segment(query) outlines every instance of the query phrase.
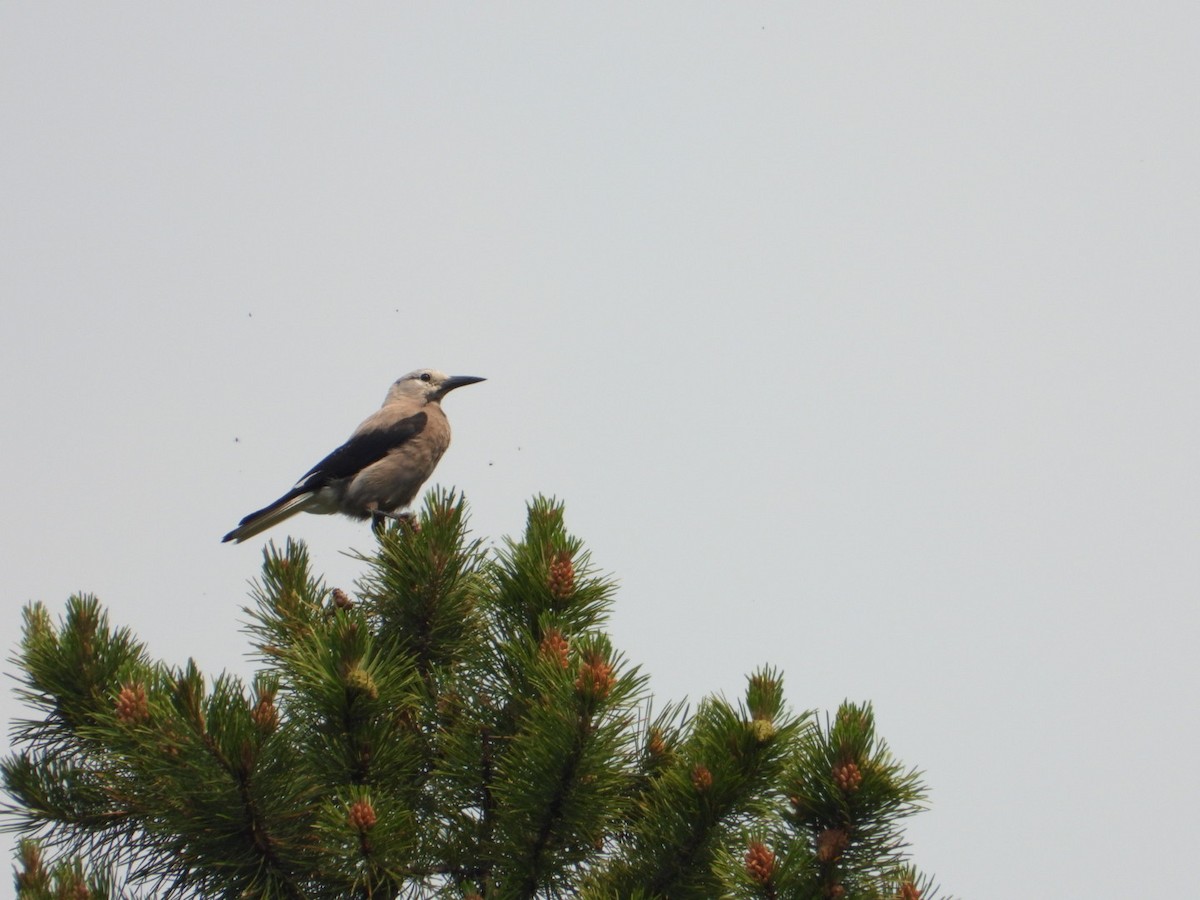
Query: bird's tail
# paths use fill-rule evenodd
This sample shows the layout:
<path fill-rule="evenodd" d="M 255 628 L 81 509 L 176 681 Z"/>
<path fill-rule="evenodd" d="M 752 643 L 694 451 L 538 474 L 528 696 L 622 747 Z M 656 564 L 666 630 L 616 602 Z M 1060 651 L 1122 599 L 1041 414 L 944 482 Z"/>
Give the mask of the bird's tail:
<path fill-rule="evenodd" d="M 316 500 L 313 490 L 297 493 L 290 492 L 273 503 L 262 509 L 249 514 L 241 520 L 238 526 L 223 537 L 222 542 L 241 542 L 308 508 Z"/>

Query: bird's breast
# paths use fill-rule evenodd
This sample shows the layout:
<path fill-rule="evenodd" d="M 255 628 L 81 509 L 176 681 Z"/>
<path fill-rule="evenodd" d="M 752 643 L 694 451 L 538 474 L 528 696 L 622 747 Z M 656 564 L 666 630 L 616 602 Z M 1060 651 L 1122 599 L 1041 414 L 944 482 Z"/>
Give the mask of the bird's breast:
<path fill-rule="evenodd" d="M 353 478 L 347 487 L 343 501 L 343 512 L 353 515 L 363 516 L 376 509 L 390 511 L 410 505 L 423 484 L 428 480 L 450 443 L 450 431 L 444 416 L 434 413 L 422 431 L 391 450 L 381 459 L 364 469 Z"/>

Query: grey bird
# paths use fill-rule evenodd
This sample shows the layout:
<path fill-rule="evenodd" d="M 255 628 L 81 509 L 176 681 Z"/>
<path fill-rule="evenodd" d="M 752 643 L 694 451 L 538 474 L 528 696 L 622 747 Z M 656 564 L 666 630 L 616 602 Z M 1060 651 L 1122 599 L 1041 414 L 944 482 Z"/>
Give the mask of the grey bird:
<path fill-rule="evenodd" d="M 450 376 L 434 369 L 418 369 L 399 378 L 390 388 L 381 408 L 358 426 L 347 441 L 311 468 L 290 491 L 269 505 L 248 515 L 221 540 L 241 542 L 302 511 L 320 514 L 341 513 L 358 519 L 372 518 L 376 523 L 409 505 L 431 474 L 450 443 L 450 427 L 439 403 L 450 390 L 486 380 L 476 376 Z"/>

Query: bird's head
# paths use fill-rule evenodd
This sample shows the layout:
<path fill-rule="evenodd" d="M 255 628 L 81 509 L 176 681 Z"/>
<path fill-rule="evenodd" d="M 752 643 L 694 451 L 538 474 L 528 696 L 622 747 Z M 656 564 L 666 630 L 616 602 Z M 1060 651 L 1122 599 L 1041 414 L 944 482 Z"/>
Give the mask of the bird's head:
<path fill-rule="evenodd" d="M 450 376 L 435 369 L 419 369 L 403 375 L 390 387 L 385 404 L 401 399 L 410 400 L 419 400 L 427 403 L 440 401 L 447 393 L 456 388 L 486 380 L 482 377 L 470 376 Z"/>

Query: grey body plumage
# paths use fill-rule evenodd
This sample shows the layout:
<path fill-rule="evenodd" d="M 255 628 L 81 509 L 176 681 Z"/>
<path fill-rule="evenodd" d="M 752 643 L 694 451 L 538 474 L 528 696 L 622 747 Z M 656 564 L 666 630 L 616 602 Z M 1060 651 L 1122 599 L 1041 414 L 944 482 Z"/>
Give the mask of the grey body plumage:
<path fill-rule="evenodd" d="M 301 511 L 322 514 L 339 513 L 358 518 L 389 514 L 408 506 L 434 470 L 450 442 L 450 428 L 439 402 L 452 389 L 485 380 L 474 376 L 448 376 L 434 369 L 420 369 L 403 376 L 392 385 L 381 408 L 358 426 L 348 440 L 309 470 L 291 490 L 269 505 L 244 517 L 237 527 L 223 537 L 222 541 L 243 541 Z"/>

